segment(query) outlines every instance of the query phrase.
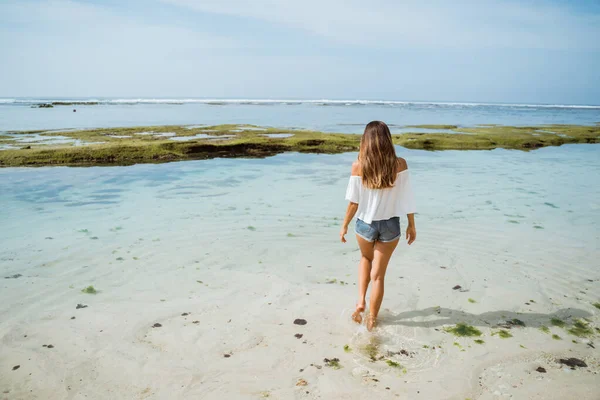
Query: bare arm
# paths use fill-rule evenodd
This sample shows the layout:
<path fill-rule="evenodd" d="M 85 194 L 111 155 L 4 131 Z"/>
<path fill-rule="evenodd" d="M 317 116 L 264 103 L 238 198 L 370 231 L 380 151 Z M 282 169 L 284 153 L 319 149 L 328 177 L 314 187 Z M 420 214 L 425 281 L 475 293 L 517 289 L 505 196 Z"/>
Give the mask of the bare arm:
<path fill-rule="evenodd" d="M 347 234 L 348 228 L 349 225 L 356 213 L 358 208 L 358 204 L 356 203 L 349 202 L 346 212 L 342 227 L 340 231 L 340 238 L 342 243 L 346 243 L 345 235 Z"/>
<path fill-rule="evenodd" d="M 358 203 L 349 202 L 344 220 L 340 232 L 340 239 L 342 243 L 346 242 L 345 236 L 348 230 L 348 226 L 354 217 L 358 209 Z M 360 165 L 357 161 L 352 164 L 351 175 L 356 176 L 360 176 L 361 172 Z"/>
<path fill-rule="evenodd" d="M 407 214 L 408 224 L 408 226 L 406 230 L 406 238 L 408 242 L 408 245 L 412 244 L 416 239 L 416 230 L 414 218 L 414 214 L 412 212 L 411 214 Z"/>

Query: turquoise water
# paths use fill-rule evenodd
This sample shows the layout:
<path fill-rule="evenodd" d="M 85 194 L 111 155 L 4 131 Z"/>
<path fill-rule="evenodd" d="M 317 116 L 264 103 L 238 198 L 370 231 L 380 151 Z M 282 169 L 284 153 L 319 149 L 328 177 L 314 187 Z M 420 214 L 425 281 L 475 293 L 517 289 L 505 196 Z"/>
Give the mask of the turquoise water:
<path fill-rule="evenodd" d="M 51 274 L 69 267 L 74 259 L 98 269 L 103 262 L 114 262 L 113 249 L 135 245 L 137 253 L 148 257 L 158 252 L 179 257 L 181 251 L 194 254 L 197 247 L 226 246 L 234 242 L 243 249 L 252 248 L 253 257 L 266 259 L 282 252 L 302 252 L 309 246 L 335 249 L 340 221 L 345 209 L 344 194 L 351 163 L 357 154 L 315 155 L 289 153 L 265 159 L 221 159 L 123 167 L 68 168 L 0 168 L 0 271 L 4 274 Z M 502 150 L 471 152 L 450 151 L 430 152 L 398 148 L 398 152 L 408 160 L 417 194 L 419 240 L 428 250 L 457 246 L 448 255 L 482 245 L 492 254 L 511 248 L 518 257 L 530 257 L 529 241 L 542 241 L 549 255 L 559 247 L 575 249 L 568 257 L 589 257 L 597 248 L 600 232 L 600 145 L 570 145 L 527 152 Z M 416 250 L 414 254 L 426 259 L 438 255 Z M 284 239 L 273 249 L 270 241 Z M 43 269 L 44 265 L 54 265 L 53 270 Z M 303 279 L 292 274 L 288 279 Z"/>
<path fill-rule="evenodd" d="M 264 159 L 221 159 L 114 167 L 0 168 L 0 367 L 0 385 L 16 397 L 63 398 L 71 393 L 90 398 L 138 398 L 151 388 L 159 398 L 201 398 L 224 393 L 226 398 L 249 398 L 238 393 L 293 390 L 297 371 L 326 357 L 339 356 L 344 367 L 341 371 L 307 369 L 314 374 L 342 381 L 330 393 L 367 391 L 361 370 L 422 392 L 424 380 L 433 382 L 443 373 L 455 385 L 442 391 L 456 397 L 478 384 L 478 371 L 486 365 L 526 354 L 589 354 L 584 343 L 572 344 L 562 329 L 552 328 L 566 339 L 557 342 L 536 328 L 553 317 L 585 317 L 598 327 L 596 310 L 600 232 L 600 144 L 543 148 L 529 153 L 511 150 L 430 152 L 397 148 L 398 154 L 407 159 L 417 197 L 417 241 L 410 247 L 401 242 L 387 269 L 385 297 L 376 334 L 382 352 L 407 349 L 416 356 L 398 359 L 407 370 L 402 380 L 382 362 L 374 363 L 359 351 L 369 338 L 364 329 L 348 321 L 356 296 L 356 268 L 360 256 L 354 237 L 342 245 L 337 236 L 346 206 L 344 195 L 355 153 L 328 155 L 287 153 Z M 469 348 L 466 342 L 443 333 L 442 325 L 466 321 L 484 331 L 486 345 Z M 513 342 L 491 336 L 490 325 L 512 317 L 524 320 L 529 328 L 513 330 Z M 459 353 L 451 343 L 458 339 L 469 353 Z M 99 290 L 96 295 L 80 293 L 89 284 Z M 296 317 L 309 320 L 305 328 L 292 324 Z M 458 283 L 467 293 L 451 290 Z M 347 343 L 354 351 L 347 354 L 342 348 Z M 316 375 L 307 376 L 313 386 Z M 304 332 L 302 341 L 293 336 Z"/>
<path fill-rule="evenodd" d="M 401 126 L 415 124 L 453 124 L 467 126 L 480 124 L 525 125 L 558 124 L 594 124 L 600 121 L 600 106 L 538 105 L 515 104 L 511 105 L 467 103 L 430 103 L 377 101 L 335 101 L 325 100 L 303 101 L 276 101 L 173 99 L 139 99 L 133 100 L 111 99 L 0 99 L 0 131 L 103 127 L 166 125 L 241 123 L 280 127 L 293 127 L 335 132 L 361 133 L 367 121 L 378 119 L 389 123 L 393 131 L 402 132 Z M 49 109 L 31 108 L 31 105 L 55 100 L 84 102 L 74 106 L 59 106 Z M 101 101 L 100 105 L 84 105 L 90 101 Z"/>

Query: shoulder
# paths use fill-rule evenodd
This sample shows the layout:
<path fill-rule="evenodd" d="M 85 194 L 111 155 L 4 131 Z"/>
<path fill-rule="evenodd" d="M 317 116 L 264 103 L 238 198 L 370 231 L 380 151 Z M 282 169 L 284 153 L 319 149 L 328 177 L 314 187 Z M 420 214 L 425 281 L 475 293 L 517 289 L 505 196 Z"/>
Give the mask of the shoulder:
<path fill-rule="evenodd" d="M 359 161 L 356 161 L 352 163 L 351 175 L 356 176 L 361 176 L 361 167 Z"/>
<path fill-rule="evenodd" d="M 405 159 L 401 157 L 398 157 L 397 160 L 397 171 L 398 173 L 408 169 L 408 167 L 407 163 Z"/>

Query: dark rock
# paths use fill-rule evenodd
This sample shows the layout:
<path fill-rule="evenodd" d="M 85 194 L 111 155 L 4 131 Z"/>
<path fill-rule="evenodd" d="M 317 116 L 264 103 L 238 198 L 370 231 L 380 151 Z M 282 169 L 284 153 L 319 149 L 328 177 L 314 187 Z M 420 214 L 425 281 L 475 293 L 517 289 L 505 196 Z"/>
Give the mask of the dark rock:
<path fill-rule="evenodd" d="M 389 390 L 390 390 L 390 387 L 387 387 L 384 389 Z"/>
<path fill-rule="evenodd" d="M 20 368 L 20 365 L 17 365 L 13 366 L 12 370 L 14 370 L 12 371 L 16 370 Z"/>
<path fill-rule="evenodd" d="M 47 348 L 53 348 L 55 347 L 51 344 L 47 345 Z"/>
<path fill-rule="evenodd" d="M 587 364 L 583 361 L 579 359 L 575 358 L 570 358 L 566 359 L 559 359 L 559 363 L 562 364 L 566 365 L 572 368 L 573 369 L 575 369 L 575 367 L 587 367 Z"/>
<path fill-rule="evenodd" d="M 541 367 L 538 367 L 536 370 L 536 371 L 541 373 L 545 373 L 547 372 L 545 368 Z"/>
<path fill-rule="evenodd" d="M 293 323 L 297 325 L 306 325 L 307 323 L 308 322 L 304 319 L 295 319 Z"/>
<path fill-rule="evenodd" d="M 28 146 L 21 147 L 21 149 L 26 150 L 27 149 L 31 149 L 31 146 L 30 145 L 26 145 Z"/>
<path fill-rule="evenodd" d="M 24 275 L 19 274 L 16 274 L 14 275 L 5 277 L 5 279 L 16 279 Z"/>
<path fill-rule="evenodd" d="M 454 286 L 452 289 L 455 290 L 460 290 L 462 287 L 459 285 Z"/>
<path fill-rule="evenodd" d="M 595 349 L 595 347 L 593 343 L 591 342 L 590 342 L 586 344 L 588 345 L 587 346 Z"/>
<path fill-rule="evenodd" d="M 197 321 L 193 321 L 192 323 L 197 324 L 201 321 L 195 320 Z"/>
<path fill-rule="evenodd" d="M 87 307 L 89 306 L 82 304 L 77 304 L 76 309 L 88 308 Z"/>
<path fill-rule="evenodd" d="M 77 317 L 73 316 L 72 315 L 71 320 L 73 320 Z"/>
<path fill-rule="evenodd" d="M 518 319 L 514 318 L 515 319 L 508 320 L 504 323 L 498 324 L 497 327 L 501 327 L 506 329 L 510 329 L 513 327 L 524 327 L 526 326 L 524 322 Z"/>
<path fill-rule="evenodd" d="M 297 339 L 299 339 L 303 337 L 303 334 L 300 334 L 298 333 L 294 335 Z"/>
<path fill-rule="evenodd" d="M 45 237 L 46 240 L 53 240 L 53 237 Z"/>
<path fill-rule="evenodd" d="M 185 313 L 185 312 L 180 315 L 182 316 L 188 316 L 189 314 L 190 313 Z"/>
<path fill-rule="evenodd" d="M 226 359 L 227 358 L 231 357 L 231 354 L 225 354 L 223 355 Z"/>
<path fill-rule="evenodd" d="M 156 323 L 151 327 L 156 328 L 162 327 L 163 326 L 159 323 Z"/>

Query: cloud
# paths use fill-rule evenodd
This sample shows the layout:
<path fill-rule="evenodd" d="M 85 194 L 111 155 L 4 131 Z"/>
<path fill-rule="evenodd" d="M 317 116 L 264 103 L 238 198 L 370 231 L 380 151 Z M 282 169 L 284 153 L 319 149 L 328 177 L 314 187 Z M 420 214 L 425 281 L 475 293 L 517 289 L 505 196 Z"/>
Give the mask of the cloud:
<path fill-rule="evenodd" d="M 311 0 L 293 1 L 271 0 L 161 0 L 165 3 L 189 8 L 200 12 L 243 17 L 265 21 L 271 24 L 299 29 L 343 44 L 389 48 L 499 48 L 576 49 L 600 49 L 600 14 L 581 13 L 547 2 L 527 3 L 512 1 L 468 1 L 374 0 L 369 2 L 354 0 Z"/>

